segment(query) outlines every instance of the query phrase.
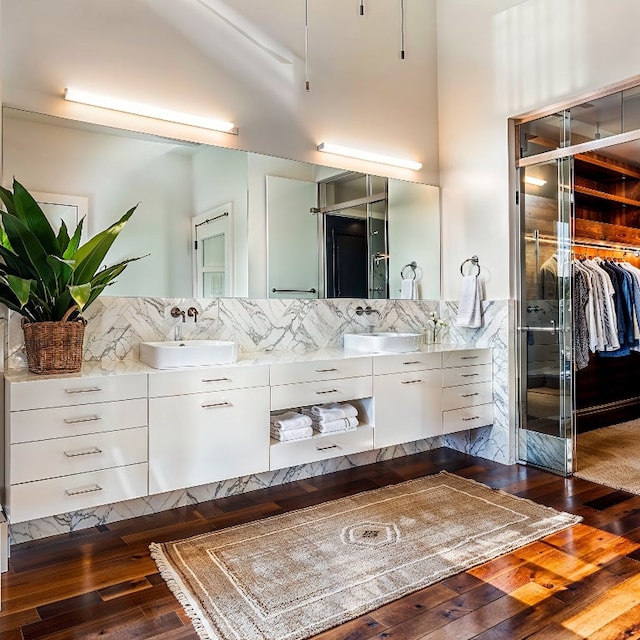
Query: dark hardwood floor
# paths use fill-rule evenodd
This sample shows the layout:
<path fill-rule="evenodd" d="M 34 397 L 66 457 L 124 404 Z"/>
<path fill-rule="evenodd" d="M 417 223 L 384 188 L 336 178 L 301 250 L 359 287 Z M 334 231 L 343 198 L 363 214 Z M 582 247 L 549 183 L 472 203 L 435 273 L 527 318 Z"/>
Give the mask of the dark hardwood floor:
<path fill-rule="evenodd" d="M 2 609 L 0 613 L 1 640 L 46 640 L 105 638 L 112 640 L 147 639 L 165 640 L 198 639 L 190 621 L 159 575 L 148 551 L 148 543 L 176 539 L 260 518 L 431 473 L 444 469 L 550 506 L 582 515 L 582 523 L 419 591 L 318 636 L 314 640 L 358 640 L 392 638 L 398 640 L 469 638 L 484 640 L 551 639 L 555 640 L 640 638 L 640 497 L 575 478 L 566 479 L 524 466 L 505 466 L 444 449 L 429 452 L 130 520 L 14 546 L 8 572 L 2 576 Z"/>

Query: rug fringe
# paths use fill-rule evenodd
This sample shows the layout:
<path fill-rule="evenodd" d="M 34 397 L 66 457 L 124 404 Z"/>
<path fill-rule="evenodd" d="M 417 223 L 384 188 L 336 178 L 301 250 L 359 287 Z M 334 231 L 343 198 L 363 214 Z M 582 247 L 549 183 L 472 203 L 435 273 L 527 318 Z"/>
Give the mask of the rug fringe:
<path fill-rule="evenodd" d="M 191 620 L 194 628 L 201 640 L 221 640 L 218 635 L 209 632 L 203 621 L 198 608 L 193 599 L 188 596 L 186 588 L 168 561 L 162 549 L 162 545 L 157 543 L 151 543 L 149 547 L 151 557 L 155 562 L 161 576 L 188 616 Z"/>

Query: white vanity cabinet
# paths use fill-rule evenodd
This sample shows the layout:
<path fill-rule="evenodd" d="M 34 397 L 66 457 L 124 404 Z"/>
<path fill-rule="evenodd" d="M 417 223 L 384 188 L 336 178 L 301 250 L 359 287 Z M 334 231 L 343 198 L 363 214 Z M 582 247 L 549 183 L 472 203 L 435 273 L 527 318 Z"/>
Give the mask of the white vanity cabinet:
<path fill-rule="evenodd" d="M 10 518 L 14 523 L 130 499 L 147 495 L 148 430 L 147 409 L 147 378 L 146 373 L 114 376 L 75 377 L 6 382 L 7 437 L 8 449 L 8 507 Z"/>
<path fill-rule="evenodd" d="M 359 426 L 353 430 L 330 433 L 315 433 L 311 438 L 282 442 L 271 439 L 270 454 L 270 469 L 273 470 L 356 453 L 373 449 L 373 429 L 371 425 L 372 385 L 372 356 L 322 360 L 292 363 L 271 364 L 271 410 L 276 411 L 336 402 L 349 402 L 358 408 Z"/>
<path fill-rule="evenodd" d="M 491 348 L 481 349 L 473 349 L 453 351 L 443 353 L 443 430 L 445 434 L 493 424 L 493 391 L 492 352 Z"/>
<path fill-rule="evenodd" d="M 440 435 L 442 430 L 442 357 L 440 352 L 420 352 L 389 355 L 379 355 L 374 360 L 373 392 L 374 396 L 374 445 L 376 449 Z"/>
<path fill-rule="evenodd" d="M 183 371 L 149 373 L 149 490 L 151 494 L 201 485 L 221 480 L 267 471 L 269 466 L 269 367 L 263 365 L 206 368 Z"/>

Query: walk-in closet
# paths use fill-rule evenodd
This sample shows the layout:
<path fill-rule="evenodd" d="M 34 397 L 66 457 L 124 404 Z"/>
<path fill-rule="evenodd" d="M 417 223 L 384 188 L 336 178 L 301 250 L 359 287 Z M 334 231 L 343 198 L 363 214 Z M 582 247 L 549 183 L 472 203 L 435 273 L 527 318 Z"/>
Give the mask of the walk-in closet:
<path fill-rule="evenodd" d="M 521 269 L 518 337 L 520 370 L 519 458 L 525 462 L 640 493 L 640 139 L 639 125 L 640 93 L 632 87 L 523 122 L 516 126 Z"/>

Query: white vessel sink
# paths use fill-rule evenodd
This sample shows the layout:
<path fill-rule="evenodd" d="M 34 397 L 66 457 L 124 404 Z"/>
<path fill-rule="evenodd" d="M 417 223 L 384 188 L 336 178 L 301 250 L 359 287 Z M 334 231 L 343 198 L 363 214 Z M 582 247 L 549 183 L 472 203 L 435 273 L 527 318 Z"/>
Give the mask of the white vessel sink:
<path fill-rule="evenodd" d="M 188 367 L 205 366 L 236 362 L 238 357 L 238 345 L 235 341 L 213 340 L 184 340 L 176 341 L 140 342 L 140 360 L 151 367 L 159 369 L 182 367 Z"/>
<path fill-rule="evenodd" d="M 416 351 L 420 350 L 420 344 L 421 334 L 417 333 L 381 332 L 375 332 L 371 333 L 345 333 L 343 336 L 343 345 L 345 349 L 362 352 L 375 353 L 382 353 L 386 352 L 399 353 Z"/>

